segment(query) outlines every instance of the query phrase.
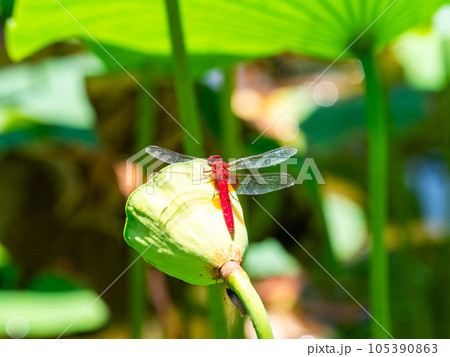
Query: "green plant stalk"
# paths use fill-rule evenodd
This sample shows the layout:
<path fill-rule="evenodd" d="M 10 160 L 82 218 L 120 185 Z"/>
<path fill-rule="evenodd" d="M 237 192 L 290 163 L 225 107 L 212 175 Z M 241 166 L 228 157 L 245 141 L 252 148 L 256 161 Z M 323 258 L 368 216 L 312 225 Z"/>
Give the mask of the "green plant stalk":
<path fill-rule="evenodd" d="M 140 95 L 138 101 L 138 115 L 134 133 L 135 141 L 135 148 L 136 152 L 151 144 L 155 138 L 156 119 L 155 116 L 155 107 L 152 97 L 151 99 L 145 91 L 140 91 Z M 150 94 L 155 91 L 154 79 L 144 70 L 141 78 L 142 84 Z"/>
<path fill-rule="evenodd" d="M 225 279 L 230 289 L 236 293 L 245 307 L 249 315 L 252 322 L 258 338 L 261 339 L 273 339 L 273 334 L 271 328 L 269 319 L 263 304 L 259 296 L 251 283 L 247 273 L 239 266 L 230 271 L 231 272 Z"/>
<path fill-rule="evenodd" d="M 390 318 L 389 285 L 387 251 L 384 236 L 387 212 L 387 141 L 387 110 L 380 81 L 375 62 L 375 57 L 373 53 L 367 53 L 360 58 L 365 73 L 366 95 L 366 113 L 368 133 L 368 169 L 369 203 L 369 213 L 371 244 L 370 269 L 370 279 L 369 283 L 371 312 L 373 317 L 389 332 L 391 328 Z M 371 325 L 371 338 L 389 338 L 385 331 L 372 318 Z"/>
<path fill-rule="evenodd" d="M 195 92 L 195 87 L 191 76 L 184 42 L 182 25 L 178 0 L 166 0 L 166 9 L 169 26 L 172 49 L 172 56 L 174 64 L 174 72 L 175 88 L 181 123 L 184 127 L 183 134 L 183 142 L 185 151 L 190 155 L 200 157 L 204 157 L 203 144 L 199 114 Z"/>
<path fill-rule="evenodd" d="M 146 264 L 144 258 L 135 259 L 139 257 L 138 252 L 130 248 L 128 251 L 128 264 L 134 263 L 129 269 L 128 305 L 128 309 L 130 328 L 130 334 L 132 338 L 137 339 L 142 338 L 142 327 L 144 322 L 146 309 Z M 153 141 L 154 135 L 155 122 L 153 100 L 142 90 L 138 100 L 138 115 L 135 127 L 135 151 L 137 152 L 142 149 Z M 152 79 L 145 72 L 142 79 L 143 86 L 151 93 Z M 145 175 L 141 178 L 145 180 Z"/>
<path fill-rule="evenodd" d="M 233 69 L 224 69 L 224 81 L 222 90 L 219 96 L 220 110 L 220 126 L 222 137 L 222 146 L 228 158 L 238 158 L 244 155 L 244 144 L 240 121 L 234 114 L 231 107 L 231 96 L 234 85 L 233 80 Z"/>
<path fill-rule="evenodd" d="M 139 253 L 130 247 L 128 250 L 128 260 L 130 265 L 137 257 L 138 258 L 130 268 L 129 279 L 129 286 L 128 290 L 129 294 L 128 299 L 128 310 L 130 326 L 130 332 L 131 338 L 136 339 L 142 338 L 142 328 L 145 317 L 146 303 L 146 297 L 145 293 L 146 285 L 146 266 L 143 258 L 139 257 Z"/>

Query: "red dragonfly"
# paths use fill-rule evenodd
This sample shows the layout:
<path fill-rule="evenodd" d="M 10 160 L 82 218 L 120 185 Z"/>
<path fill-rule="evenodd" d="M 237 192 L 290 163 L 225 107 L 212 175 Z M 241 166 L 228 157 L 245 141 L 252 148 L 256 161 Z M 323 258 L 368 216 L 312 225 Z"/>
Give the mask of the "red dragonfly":
<path fill-rule="evenodd" d="M 227 164 L 219 155 L 212 155 L 207 160 L 207 164 L 212 168 L 204 173 L 208 179 L 212 182 L 215 189 L 219 194 L 221 207 L 226 226 L 231 237 L 234 237 L 234 220 L 229 187 L 230 184 L 237 194 L 250 195 L 255 195 L 262 194 L 282 189 L 291 186 L 295 183 L 295 179 L 292 175 L 285 173 L 273 173 L 243 174 L 231 172 L 230 171 L 245 169 L 256 169 L 275 165 L 284 161 L 296 154 L 297 149 L 289 146 L 285 146 L 261 154 L 238 159 Z M 150 146 L 146 148 L 147 153 L 156 158 L 167 163 L 172 164 L 190 161 L 198 158 L 186 155 L 180 154 L 170 150 L 156 146 Z"/>

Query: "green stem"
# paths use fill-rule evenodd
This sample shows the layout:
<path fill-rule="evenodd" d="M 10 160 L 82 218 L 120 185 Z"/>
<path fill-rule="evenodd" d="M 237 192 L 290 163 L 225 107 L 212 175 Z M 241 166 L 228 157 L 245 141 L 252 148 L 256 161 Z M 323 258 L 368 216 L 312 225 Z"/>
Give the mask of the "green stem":
<path fill-rule="evenodd" d="M 142 328 L 145 317 L 145 312 L 146 298 L 145 294 L 146 284 L 146 279 L 145 275 L 146 271 L 146 266 L 143 258 L 139 258 L 130 268 L 129 283 L 128 310 L 131 329 L 131 338 L 138 339 L 142 338 Z M 138 252 L 130 248 L 128 255 L 128 259 L 130 264 L 139 256 Z"/>
<path fill-rule="evenodd" d="M 174 64 L 174 76 L 179 115 L 183 126 L 183 142 L 185 150 L 188 154 L 200 157 L 204 157 L 201 126 L 195 93 L 195 89 L 191 75 L 184 43 L 183 33 L 178 0 L 166 0 L 166 9 L 169 26 L 172 49 L 172 56 Z"/>
<path fill-rule="evenodd" d="M 234 85 L 233 80 L 233 71 L 230 69 L 224 69 L 224 82 L 222 90 L 219 97 L 220 103 L 220 127 L 222 135 L 222 146 L 229 159 L 233 158 L 235 159 L 241 157 L 244 153 L 244 146 L 240 121 L 234 114 L 231 107 L 231 96 Z"/>
<path fill-rule="evenodd" d="M 131 337 L 137 339 L 142 338 L 142 327 L 145 319 L 146 301 L 146 265 L 143 258 L 139 258 L 130 268 L 129 272 L 128 307 L 129 320 L 131 328 Z M 142 90 L 139 99 L 138 117 L 136 118 L 135 133 L 135 152 L 142 150 L 145 146 L 150 145 L 154 138 L 154 107 L 152 99 Z M 154 80 L 144 72 L 142 79 L 143 86 L 150 92 L 152 92 L 151 87 Z M 133 249 L 129 249 L 128 253 L 128 257 L 129 265 L 140 255 Z M 142 179 L 145 180 L 145 173 Z"/>
<path fill-rule="evenodd" d="M 221 268 L 221 272 L 230 289 L 235 292 L 245 307 L 249 315 L 252 322 L 258 338 L 261 339 L 273 339 L 273 334 L 271 328 L 269 319 L 263 304 L 259 296 L 251 283 L 247 274 L 237 262 L 230 261 Z"/>
<path fill-rule="evenodd" d="M 155 130 L 156 126 L 155 107 L 153 100 L 148 95 L 145 91 L 140 91 L 140 95 L 138 101 L 138 115 L 134 133 L 135 137 L 135 148 L 136 152 L 151 144 L 155 139 Z M 142 73 L 142 85 L 146 88 L 147 92 L 151 93 L 155 91 L 154 79 L 144 70 Z"/>
<path fill-rule="evenodd" d="M 386 223 L 387 209 L 387 120 L 385 103 L 382 88 L 376 66 L 374 53 L 369 53 L 361 57 L 361 59 L 365 75 L 366 91 L 366 113 L 368 133 L 368 169 L 369 203 L 369 216 L 371 241 L 370 272 L 370 298 L 372 315 L 386 330 L 390 331 L 389 285 L 387 251 L 385 244 L 384 235 Z M 388 334 L 372 319 L 371 324 L 371 332 L 372 338 L 388 338 Z"/>

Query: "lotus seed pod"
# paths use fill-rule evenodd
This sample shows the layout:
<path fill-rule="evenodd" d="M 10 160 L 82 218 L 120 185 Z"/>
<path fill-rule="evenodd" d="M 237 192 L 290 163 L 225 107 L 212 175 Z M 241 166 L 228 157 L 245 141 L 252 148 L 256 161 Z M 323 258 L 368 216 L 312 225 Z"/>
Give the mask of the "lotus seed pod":
<path fill-rule="evenodd" d="M 218 195 L 214 195 L 214 187 L 204 170 L 210 169 L 205 160 L 197 160 L 171 165 L 151 177 L 148 183 L 138 188 L 130 195 L 126 207 L 127 218 L 124 233 L 125 241 L 140 253 L 144 259 L 163 272 L 191 284 L 208 285 L 221 279 L 219 271 L 223 264 L 231 260 L 241 262 L 248 243 L 247 233 L 243 219 L 243 213 L 236 194 L 232 199 L 235 228 L 234 239 L 230 235 L 225 224 Z"/>

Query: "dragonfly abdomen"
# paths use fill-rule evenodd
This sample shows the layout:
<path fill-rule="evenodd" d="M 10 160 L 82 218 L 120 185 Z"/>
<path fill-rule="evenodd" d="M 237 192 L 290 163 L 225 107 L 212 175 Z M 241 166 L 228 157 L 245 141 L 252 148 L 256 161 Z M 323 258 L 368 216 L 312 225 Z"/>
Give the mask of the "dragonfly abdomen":
<path fill-rule="evenodd" d="M 223 215 L 226 225 L 231 237 L 234 237 L 234 220 L 232 208 L 228 186 L 228 181 L 225 179 L 221 179 L 218 184 L 220 201 Z"/>

